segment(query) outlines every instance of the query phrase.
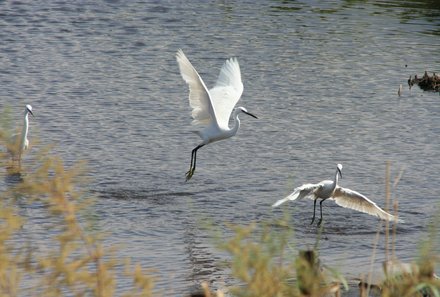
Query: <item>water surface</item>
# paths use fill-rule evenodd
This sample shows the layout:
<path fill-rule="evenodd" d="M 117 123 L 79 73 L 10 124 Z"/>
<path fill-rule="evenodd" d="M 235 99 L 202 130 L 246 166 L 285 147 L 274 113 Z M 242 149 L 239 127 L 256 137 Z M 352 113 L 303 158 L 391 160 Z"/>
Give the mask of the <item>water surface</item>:
<path fill-rule="evenodd" d="M 10 105 L 13 114 L 20 114 L 25 104 L 32 104 L 36 118 L 31 120 L 30 140 L 40 139 L 26 156 L 30 160 L 39 147 L 55 143 L 54 152 L 62 156 L 68 165 L 87 159 L 92 190 L 98 198 L 95 209 L 102 231 L 111 232 L 105 244 L 123 244 L 120 254 L 155 270 L 158 291 L 182 295 L 206 280 L 215 288 L 231 284 L 230 272 L 216 265 L 225 256 L 213 247 L 211 236 L 201 226 L 200 221 L 209 218 L 220 225 L 231 223 L 243 225 L 280 218 L 286 208 L 292 213 L 290 222 L 296 231 L 292 240 L 298 248 L 309 248 L 315 243 L 317 228 L 310 225 L 312 201 L 297 201 L 272 212 L 270 205 L 301 184 L 331 178 L 338 162 L 345 165 L 341 185 L 359 191 L 384 207 L 385 163 L 392 161 L 392 178 L 404 168 L 404 173 L 393 193 L 399 200 L 399 210 L 406 223 L 399 226 L 396 253 L 402 260 L 412 260 L 417 254 L 418 241 L 426 237 L 427 225 L 437 211 L 440 164 L 440 109 L 438 93 L 422 92 L 416 87 L 409 91 L 406 82 L 409 76 L 427 71 L 440 72 L 440 12 L 434 1 L 258 1 L 151 1 L 11 2 L 0 2 L 0 109 Z M 208 85 L 212 86 L 225 59 L 235 55 L 239 60 L 245 89 L 240 103 L 260 119 L 242 116 L 242 125 L 236 137 L 204 147 L 198 153 L 198 168 L 192 180 L 186 184 L 184 174 L 189 166 L 191 150 L 201 141 L 192 131 L 187 87 L 180 76 L 175 58 L 177 48 L 182 48 Z M 335 206 L 331 201 L 324 203 L 325 226 L 320 248 L 322 261 L 342 271 L 351 283 L 368 269 L 378 222 L 376 218 Z M 45 218 L 38 216 L 38 208 L 27 211 L 36 215 L 25 228 L 36 235 L 45 233 Z M 384 260 L 384 242 L 378 244 L 376 266 Z M 400 83 L 405 86 L 401 98 L 396 94 Z M 126 290 L 129 283 L 118 283 L 118 291 Z"/>

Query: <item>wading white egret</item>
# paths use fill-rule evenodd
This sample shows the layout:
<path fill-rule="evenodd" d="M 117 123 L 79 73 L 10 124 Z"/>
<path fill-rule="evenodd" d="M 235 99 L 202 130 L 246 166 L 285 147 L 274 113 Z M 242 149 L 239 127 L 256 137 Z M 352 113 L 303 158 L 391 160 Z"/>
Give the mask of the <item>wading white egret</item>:
<path fill-rule="evenodd" d="M 27 137 L 28 136 L 29 128 L 29 115 L 30 113 L 33 117 L 34 116 L 32 112 L 32 106 L 28 104 L 25 108 L 23 121 L 24 119 L 22 130 L 20 134 L 14 134 L 11 138 L 10 143 L 10 147 L 9 145 L 8 150 L 12 156 L 13 159 L 18 161 L 21 162 L 21 158 L 24 151 L 28 149 L 29 145 L 29 141 Z"/>
<path fill-rule="evenodd" d="M 229 128 L 228 124 L 231 113 L 240 97 L 243 91 L 243 86 L 241 78 L 239 63 L 235 58 L 228 59 L 221 68 L 219 76 L 215 85 L 212 89 L 208 90 L 202 79 L 180 48 L 175 56 L 177 60 L 181 74 L 184 80 L 189 86 L 189 101 L 192 109 L 193 125 L 198 125 L 202 128 L 195 132 L 201 137 L 202 142 L 192 150 L 190 168 L 186 175 L 186 182 L 194 175 L 196 164 L 196 157 L 198 149 L 210 143 L 234 136 L 237 132 L 240 126 L 239 114 L 242 113 L 258 118 L 250 113 L 243 107 L 237 107 L 232 114 L 234 121 L 233 127 Z"/>
<path fill-rule="evenodd" d="M 336 204 L 343 207 L 352 209 L 378 217 L 381 219 L 392 221 L 396 221 L 396 217 L 382 210 L 377 204 L 358 192 L 338 186 L 338 178 L 342 176 L 342 165 L 337 163 L 337 169 L 333 180 L 324 180 L 317 184 L 305 184 L 299 187 L 295 188 L 293 192 L 288 196 L 275 202 L 271 207 L 276 207 L 289 200 L 296 200 L 306 198 L 314 199 L 314 210 L 311 224 L 313 224 L 315 217 L 316 201 L 320 198 L 320 219 L 317 225 L 320 225 L 322 221 L 322 204 L 326 199 L 334 200 Z"/>

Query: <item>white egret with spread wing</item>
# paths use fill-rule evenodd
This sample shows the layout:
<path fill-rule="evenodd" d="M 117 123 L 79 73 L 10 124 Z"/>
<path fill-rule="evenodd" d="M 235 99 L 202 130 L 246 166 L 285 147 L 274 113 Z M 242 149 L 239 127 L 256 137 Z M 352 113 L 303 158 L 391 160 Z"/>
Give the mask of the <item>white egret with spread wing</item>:
<path fill-rule="evenodd" d="M 186 182 L 194 175 L 196 164 L 196 157 L 198 149 L 210 143 L 235 136 L 240 126 L 239 114 L 242 113 L 258 118 L 250 113 L 243 107 L 238 107 L 233 111 L 234 107 L 240 98 L 243 91 L 243 85 L 238 61 L 234 58 L 228 59 L 221 68 L 219 76 L 214 87 L 208 90 L 202 79 L 185 55 L 182 50 L 178 50 L 176 57 L 182 77 L 189 86 L 189 98 L 193 119 L 192 124 L 202 126 L 201 130 L 195 131 L 202 139 L 203 141 L 192 150 L 190 168 L 186 175 Z M 231 129 L 228 125 L 231 113 L 235 123 Z"/>
<path fill-rule="evenodd" d="M 317 225 L 320 225 L 322 221 L 322 204 L 326 199 L 334 200 L 336 204 L 343 207 L 352 209 L 375 216 L 388 221 L 396 221 L 396 217 L 382 210 L 377 204 L 358 192 L 338 186 L 338 178 L 342 176 L 342 165 L 337 163 L 337 169 L 333 180 L 324 180 L 317 184 L 305 184 L 299 187 L 295 188 L 291 194 L 284 198 L 279 200 L 272 205 L 272 207 L 276 207 L 289 200 L 297 200 L 305 198 L 309 198 L 314 200 L 314 210 L 311 224 L 313 224 L 315 217 L 316 201 L 320 198 L 320 219 Z"/>

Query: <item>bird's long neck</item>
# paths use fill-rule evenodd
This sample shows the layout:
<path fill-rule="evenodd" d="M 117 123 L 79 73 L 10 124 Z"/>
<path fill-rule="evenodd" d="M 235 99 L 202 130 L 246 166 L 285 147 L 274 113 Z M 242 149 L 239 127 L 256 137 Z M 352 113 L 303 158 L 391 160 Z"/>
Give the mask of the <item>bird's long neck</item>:
<path fill-rule="evenodd" d="M 240 112 L 239 108 L 238 110 L 237 108 L 233 113 L 234 122 L 234 126 L 228 131 L 228 137 L 230 137 L 234 136 L 237 132 L 240 126 L 240 121 L 238 117 L 238 115 Z"/>
<path fill-rule="evenodd" d="M 26 111 L 25 113 L 23 126 L 21 135 L 20 144 L 20 149 L 23 150 L 25 145 L 25 141 L 27 137 L 29 126 L 28 112 Z"/>
<path fill-rule="evenodd" d="M 333 187 L 336 188 L 338 183 L 339 177 L 339 172 L 337 168 L 335 175 L 333 183 Z"/>

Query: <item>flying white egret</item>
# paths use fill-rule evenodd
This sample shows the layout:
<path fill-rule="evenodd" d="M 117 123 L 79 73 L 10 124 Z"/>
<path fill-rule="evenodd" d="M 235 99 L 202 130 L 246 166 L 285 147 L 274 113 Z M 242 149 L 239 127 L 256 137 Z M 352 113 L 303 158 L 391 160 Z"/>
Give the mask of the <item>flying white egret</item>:
<path fill-rule="evenodd" d="M 314 211 L 311 224 L 313 224 L 315 217 L 316 201 L 320 198 L 320 219 L 318 223 L 318 227 L 322 221 L 322 203 L 327 199 L 334 200 L 336 204 L 343 207 L 352 209 L 375 216 L 388 221 L 396 221 L 396 217 L 386 212 L 376 205 L 377 204 L 358 192 L 338 186 L 338 177 L 342 177 L 342 165 L 337 163 L 337 169 L 335 175 L 334 180 L 324 180 L 317 184 L 305 184 L 294 189 L 293 193 L 284 198 L 279 200 L 272 205 L 272 207 L 276 207 L 289 200 L 296 200 L 306 198 L 314 199 Z"/>
<path fill-rule="evenodd" d="M 28 149 L 29 145 L 29 141 L 27 137 L 28 136 L 29 128 L 29 115 L 30 113 L 33 117 L 34 116 L 32 112 L 32 106 L 28 104 L 25 108 L 24 115 L 24 121 L 22 129 L 21 134 L 14 134 L 11 138 L 10 142 L 11 146 L 7 149 L 11 154 L 14 160 L 18 158 L 18 161 L 21 162 L 21 157 L 24 151 Z"/>
<path fill-rule="evenodd" d="M 243 85 L 241 79 L 240 69 L 238 61 L 234 58 L 227 60 L 221 68 L 219 76 L 215 85 L 212 89 L 208 90 L 202 79 L 185 55 L 180 48 L 176 55 L 181 74 L 184 80 L 189 86 L 190 91 L 189 96 L 190 105 L 192 109 L 193 125 L 199 125 L 204 128 L 195 132 L 202 138 L 202 142 L 192 150 L 190 168 L 186 175 L 186 182 L 194 175 L 196 164 L 196 156 L 198 149 L 210 143 L 234 136 L 237 132 L 240 126 L 239 114 L 244 113 L 253 117 L 258 118 L 250 113 L 243 107 L 237 107 L 232 114 L 235 121 L 233 127 L 229 128 L 228 124 L 230 115 L 241 95 L 243 91 Z"/>

